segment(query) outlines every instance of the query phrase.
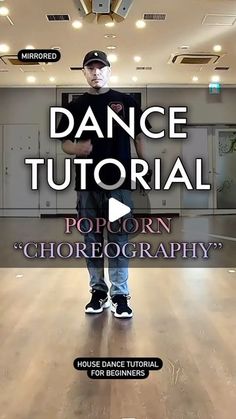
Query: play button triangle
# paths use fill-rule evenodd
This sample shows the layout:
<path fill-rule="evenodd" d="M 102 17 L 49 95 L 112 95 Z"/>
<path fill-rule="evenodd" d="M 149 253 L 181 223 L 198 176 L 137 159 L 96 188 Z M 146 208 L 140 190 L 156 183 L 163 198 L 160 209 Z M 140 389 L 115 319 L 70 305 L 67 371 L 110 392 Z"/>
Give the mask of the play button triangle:
<path fill-rule="evenodd" d="M 109 200 L 108 213 L 108 217 L 110 222 L 113 222 L 127 214 L 131 211 L 130 207 L 122 203 L 116 199 L 114 198 L 110 198 Z"/>

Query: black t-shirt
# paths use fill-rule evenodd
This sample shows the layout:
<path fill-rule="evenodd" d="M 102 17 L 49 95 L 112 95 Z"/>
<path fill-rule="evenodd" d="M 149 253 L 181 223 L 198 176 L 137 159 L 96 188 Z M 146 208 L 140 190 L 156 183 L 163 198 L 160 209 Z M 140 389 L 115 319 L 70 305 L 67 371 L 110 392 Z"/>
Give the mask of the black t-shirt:
<path fill-rule="evenodd" d="M 92 94 L 86 93 L 80 96 L 76 101 L 70 102 L 67 108 L 72 114 L 74 119 L 74 128 L 70 134 L 61 140 L 79 141 L 83 140 L 90 139 L 93 147 L 92 152 L 85 158 L 93 159 L 93 165 L 87 165 L 86 190 L 101 190 L 94 180 L 94 168 L 98 162 L 104 159 L 111 158 L 118 160 L 122 163 L 126 170 L 126 179 L 121 187 L 123 189 L 130 189 L 130 165 L 131 160 L 130 137 L 128 133 L 113 119 L 113 138 L 107 138 L 107 106 L 111 107 L 124 122 L 129 126 L 129 107 L 135 107 L 135 128 L 134 126 L 135 137 L 141 132 L 140 123 L 140 118 L 142 114 L 142 110 L 135 100 L 129 95 L 110 89 L 106 93 L 98 94 Z M 75 138 L 76 133 L 89 106 L 90 106 L 101 130 L 103 134 L 104 138 L 99 138 L 95 131 L 83 131 L 81 138 Z M 100 178 L 105 184 L 110 185 L 114 184 L 120 179 L 120 171 L 114 164 L 106 164 L 100 171 Z M 57 132 L 65 131 L 68 126 L 68 118 L 63 114 L 58 126 Z M 75 189 L 80 191 L 80 166 L 76 164 L 76 180 Z M 86 125 L 92 124 L 92 121 L 89 120 Z"/>

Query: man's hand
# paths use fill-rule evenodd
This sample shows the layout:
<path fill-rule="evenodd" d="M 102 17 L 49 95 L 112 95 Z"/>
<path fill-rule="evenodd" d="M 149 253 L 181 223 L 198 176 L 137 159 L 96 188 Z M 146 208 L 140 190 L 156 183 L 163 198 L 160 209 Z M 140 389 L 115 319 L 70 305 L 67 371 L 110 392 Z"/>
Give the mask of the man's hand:
<path fill-rule="evenodd" d="M 152 170 L 149 168 L 148 172 L 143 177 L 143 178 L 148 185 L 150 186 L 151 181 L 152 177 Z M 142 185 L 143 184 L 139 184 L 139 189 L 141 194 L 142 192 L 142 195 L 145 195 L 149 192 L 147 191 L 146 191 Z"/>
<path fill-rule="evenodd" d="M 143 176 L 143 179 L 149 184 L 151 182 L 152 176 L 152 171 L 149 167 L 148 173 L 147 171 L 146 175 Z"/>
<path fill-rule="evenodd" d="M 84 157 L 88 156 L 92 151 L 93 147 L 91 143 L 91 142 L 90 138 L 89 140 L 85 140 L 79 141 L 79 142 L 75 144 L 75 154 L 79 156 Z"/>
<path fill-rule="evenodd" d="M 67 140 L 62 143 L 62 150 L 66 153 L 70 155 L 75 155 L 83 157 L 87 157 L 92 151 L 93 147 L 90 139 L 86 140 L 81 140 L 77 143 L 73 143 L 71 140 Z"/>

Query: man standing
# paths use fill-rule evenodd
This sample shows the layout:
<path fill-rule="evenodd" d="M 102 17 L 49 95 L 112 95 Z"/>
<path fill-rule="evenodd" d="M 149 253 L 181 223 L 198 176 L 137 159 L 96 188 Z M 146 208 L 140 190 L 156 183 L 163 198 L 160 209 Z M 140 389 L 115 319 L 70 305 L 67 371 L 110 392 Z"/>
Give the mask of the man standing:
<path fill-rule="evenodd" d="M 135 136 L 134 143 L 138 157 L 144 160 L 143 151 L 143 136 L 140 126 L 140 117 L 142 112 L 139 106 L 130 95 L 118 92 L 108 87 L 108 83 L 111 72 L 111 68 L 106 54 L 102 51 L 96 50 L 87 53 L 84 58 L 82 71 L 91 89 L 67 106 L 74 117 L 75 125 L 73 130 L 69 136 L 63 139 L 62 148 L 65 153 L 83 158 L 93 159 L 93 165 L 87 165 L 86 190 L 80 190 L 80 169 L 76 167 L 76 189 L 78 193 L 78 211 L 79 217 L 92 218 L 108 218 L 108 201 L 112 197 L 132 208 L 132 203 L 130 187 L 130 166 L 131 160 L 130 137 L 118 123 L 114 121 L 113 130 L 113 138 L 106 138 L 107 122 L 107 109 L 108 105 L 127 125 L 129 121 L 129 107 L 135 107 Z M 132 310 L 128 303 L 129 296 L 128 281 L 128 259 L 121 254 L 117 257 L 108 258 L 109 278 L 111 283 L 110 294 L 114 316 L 120 318 L 129 318 L 133 315 Z M 108 295 L 108 287 L 104 280 L 104 258 L 92 258 L 86 259 L 90 277 L 90 284 L 92 295 L 91 300 L 85 307 L 85 313 L 101 313 L 103 309 L 110 306 Z M 95 165 L 105 158 L 112 158 L 118 160 L 124 165 L 127 174 L 126 179 L 120 188 L 108 191 L 103 189 L 95 183 L 93 173 Z M 75 134 L 89 106 L 91 108 L 105 137 L 100 139 L 94 129 L 83 131 L 83 137 L 75 140 Z M 100 172 L 102 182 L 108 185 L 114 185 L 119 178 L 120 174 L 113 165 L 106 164 Z M 128 242 L 128 234 L 124 232 L 107 232 L 108 242 L 116 243 L 120 248 Z M 85 235 L 86 252 L 93 242 L 104 244 L 103 232 L 91 232 Z M 57 132 L 65 130 L 68 125 L 67 117 L 62 116 Z"/>

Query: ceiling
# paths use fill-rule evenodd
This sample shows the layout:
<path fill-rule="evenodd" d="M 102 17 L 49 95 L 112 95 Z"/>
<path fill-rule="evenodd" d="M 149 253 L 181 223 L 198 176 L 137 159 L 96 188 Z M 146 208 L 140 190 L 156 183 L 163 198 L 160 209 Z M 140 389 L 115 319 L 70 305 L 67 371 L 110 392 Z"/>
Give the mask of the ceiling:
<path fill-rule="evenodd" d="M 116 46 L 116 50 L 110 52 L 116 53 L 118 58 L 116 62 L 112 64 L 112 74 L 118 78 L 110 84 L 115 86 L 180 85 L 196 84 L 204 85 L 209 83 L 213 75 L 219 75 L 222 84 L 236 84 L 236 23 L 229 25 L 206 25 L 202 24 L 204 18 L 207 14 L 226 15 L 232 15 L 232 23 L 236 18 L 236 1 L 232 0 L 144 0 L 135 0 L 126 19 L 122 22 L 118 23 L 112 28 L 108 28 L 101 24 L 84 22 L 82 28 L 76 30 L 72 26 L 72 21 L 81 19 L 73 0 L 40 0 L 36 1 L 28 0 L 0 0 L 0 6 L 6 6 L 10 11 L 9 16 L 14 25 L 10 23 L 8 18 L 0 16 L 0 44 L 7 44 L 10 48 L 9 53 L 0 53 L 0 57 L 7 54 L 15 55 L 29 43 L 38 49 L 46 49 L 57 46 L 61 48 L 61 59 L 58 63 L 40 65 L 32 69 L 6 64 L 0 59 L 0 86 L 24 86 L 29 84 L 26 79 L 28 75 L 34 75 L 36 79 L 34 85 L 39 86 L 55 85 L 62 86 L 80 86 L 87 85 L 81 71 L 71 71 L 70 66 L 81 66 L 84 54 L 92 49 L 101 49 L 109 53 L 107 46 L 112 45 Z M 222 45 L 221 57 L 217 64 L 200 65 L 184 64 L 168 64 L 171 54 L 196 53 L 213 53 L 213 47 L 216 43 Z M 136 29 L 135 21 L 142 19 L 144 13 L 166 13 L 166 21 L 146 21 L 145 29 Z M 64 22 L 48 22 L 45 14 L 69 14 L 71 20 Z M 227 71 L 216 71 L 215 66 L 223 66 L 230 67 Z M 137 66 L 151 66 L 153 70 L 136 70 Z M 105 34 L 115 34 L 117 38 L 111 39 L 104 38 Z M 132 58 L 137 55 L 142 57 L 141 61 L 137 64 Z M 198 76 L 198 82 L 193 83 L 192 76 Z M 181 50 L 182 45 L 189 46 L 188 50 Z M 54 81 L 49 82 L 49 77 L 55 77 Z M 133 81 L 132 77 L 137 77 L 138 81 Z"/>

